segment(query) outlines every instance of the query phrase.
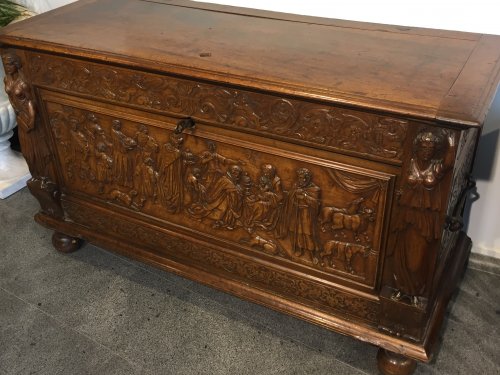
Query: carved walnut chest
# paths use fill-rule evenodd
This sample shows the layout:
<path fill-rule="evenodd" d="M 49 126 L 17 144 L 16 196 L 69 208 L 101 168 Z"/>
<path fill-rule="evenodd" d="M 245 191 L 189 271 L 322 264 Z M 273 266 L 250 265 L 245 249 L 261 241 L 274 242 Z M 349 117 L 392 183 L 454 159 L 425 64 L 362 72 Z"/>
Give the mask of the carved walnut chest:
<path fill-rule="evenodd" d="M 82 239 L 328 328 L 379 346 L 378 366 L 385 374 L 410 374 L 418 361 L 430 360 L 449 299 L 460 278 L 471 248 L 471 241 L 462 231 L 462 212 L 468 189 L 474 185 L 469 177 L 479 132 L 499 82 L 500 37 L 485 35 L 369 24 L 299 16 L 175 0 L 85 0 L 4 28 L 0 35 L 7 93 L 16 112 L 22 149 L 33 177 L 27 185 L 42 207 L 35 221 L 54 230 L 53 244 L 59 251 L 76 251 Z"/>

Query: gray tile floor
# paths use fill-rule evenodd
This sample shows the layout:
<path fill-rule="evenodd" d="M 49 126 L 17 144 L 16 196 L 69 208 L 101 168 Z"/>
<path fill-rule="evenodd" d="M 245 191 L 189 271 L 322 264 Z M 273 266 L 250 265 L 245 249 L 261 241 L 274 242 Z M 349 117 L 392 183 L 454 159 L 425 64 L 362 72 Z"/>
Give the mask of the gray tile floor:
<path fill-rule="evenodd" d="M 31 218 L 37 209 L 37 204 L 25 189 L 0 203 L 0 374 L 278 374 L 376 374 L 376 348 L 298 320 L 116 255 L 88 244 L 78 252 L 67 255 L 56 252 L 51 245 L 51 232 L 36 224 Z M 500 266 L 476 256 L 469 266 L 458 294 L 451 305 L 443 334 L 444 340 L 434 362 L 429 365 L 418 365 L 417 374 L 500 374 Z"/>

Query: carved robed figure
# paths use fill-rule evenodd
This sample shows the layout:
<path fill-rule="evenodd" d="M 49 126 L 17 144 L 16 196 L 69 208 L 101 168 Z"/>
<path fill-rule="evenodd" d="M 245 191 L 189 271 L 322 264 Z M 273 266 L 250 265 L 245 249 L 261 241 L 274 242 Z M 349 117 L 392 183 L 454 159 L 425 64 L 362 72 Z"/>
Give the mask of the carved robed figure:
<path fill-rule="evenodd" d="M 433 268 L 437 255 L 436 243 L 440 239 L 443 228 L 442 218 L 440 213 L 446 203 L 442 199 L 442 195 L 440 187 L 441 181 L 449 169 L 453 162 L 455 144 L 453 136 L 446 137 L 446 132 L 435 132 L 424 130 L 415 137 L 413 156 L 410 161 L 407 174 L 399 199 L 399 213 L 394 228 L 396 232 L 394 258 L 394 279 L 397 290 L 394 295 L 395 299 L 408 298 L 415 306 L 422 303 L 421 298 L 426 294 L 432 274 L 427 271 Z"/>

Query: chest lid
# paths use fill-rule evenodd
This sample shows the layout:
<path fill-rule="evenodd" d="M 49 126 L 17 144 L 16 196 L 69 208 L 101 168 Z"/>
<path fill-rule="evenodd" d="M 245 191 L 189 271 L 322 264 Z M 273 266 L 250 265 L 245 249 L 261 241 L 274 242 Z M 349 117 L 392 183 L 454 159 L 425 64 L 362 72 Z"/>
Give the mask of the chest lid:
<path fill-rule="evenodd" d="M 82 0 L 75 3 L 6 27 L 0 31 L 0 43 L 9 46 L 25 47 L 213 81 L 363 108 L 375 109 L 407 116 L 469 126 L 480 126 L 494 97 L 500 78 L 500 36 L 402 27 L 301 16 L 208 4 L 182 0 Z"/>

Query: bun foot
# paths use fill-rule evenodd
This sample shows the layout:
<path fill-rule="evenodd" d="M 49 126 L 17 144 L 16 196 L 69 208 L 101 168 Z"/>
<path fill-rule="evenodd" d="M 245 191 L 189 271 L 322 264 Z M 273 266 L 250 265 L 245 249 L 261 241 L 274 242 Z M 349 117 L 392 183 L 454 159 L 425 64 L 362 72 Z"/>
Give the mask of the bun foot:
<path fill-rule="evenodd" d="M 412 374 L 415 370 L 417 365 L 416 361 L 407 357 L 388 351 L 384 349 L 380 348 L 377 355 L 378 368 L 382 374 L 387 375 L 408 375 Z"/>
<path fill-rule="evenodd" d="M 82 241 L 78 238 L 69 236 L 59 232 L 54 232 L 52 236 L 52 243 L 55 249 L 60 252 L 66 253 L 70 253 L 75 251 L 79 249 L 82 245 Z"/>

